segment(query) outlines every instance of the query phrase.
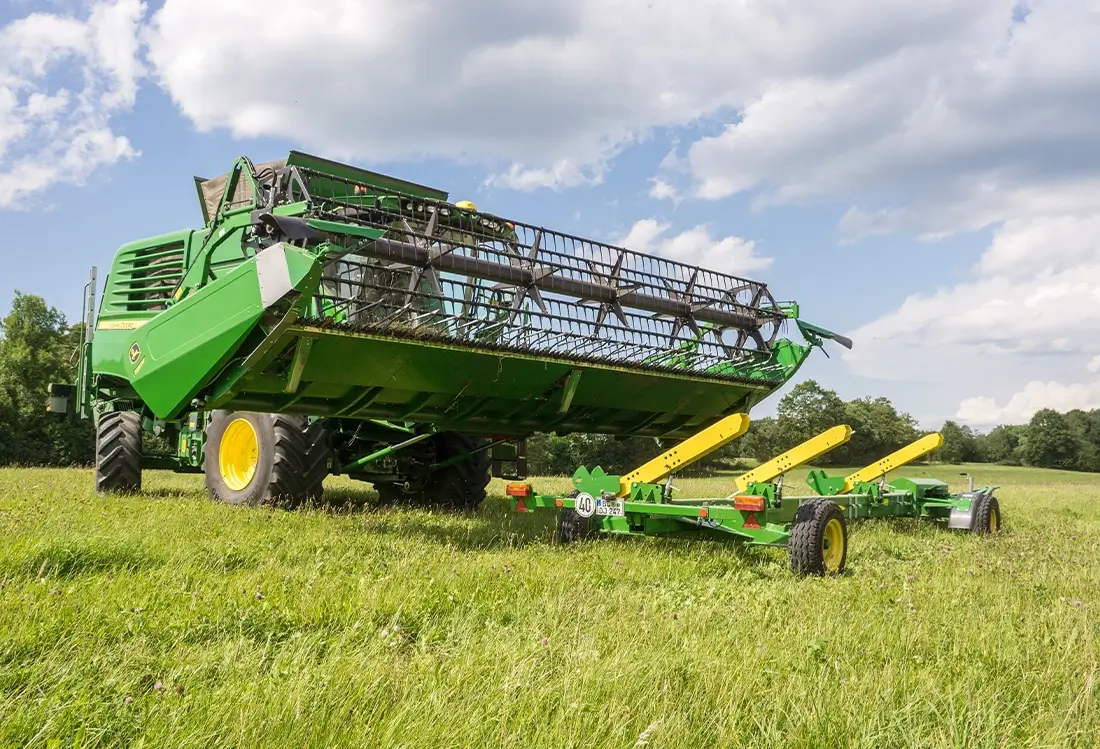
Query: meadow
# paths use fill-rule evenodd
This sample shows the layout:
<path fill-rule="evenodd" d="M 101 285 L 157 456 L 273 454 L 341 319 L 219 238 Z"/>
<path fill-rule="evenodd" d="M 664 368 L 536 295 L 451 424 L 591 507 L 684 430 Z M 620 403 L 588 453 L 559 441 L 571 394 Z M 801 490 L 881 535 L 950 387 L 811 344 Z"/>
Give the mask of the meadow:
<path fill-rule="evenodd" d="M 555 544 L 553 516 L 509 514 L 498 481 L 477 513 L 439 513 L 379 506 L 370 486 L 329 478 L 326 506 L 294 512 L 229 508 L 207 500 L 200 477 L 147 471 L 143 496 L 100 498 L 93 494 L 90 470 L 0 470 L 0 746 L 26 747 L 641 747 L 1086 747 L 1100 744 L 1100 475 L 988 466 L 933 466 L 910 469 L 964 486 L 961 470 L 972 470 L 978 483 L 997 483 L 1006 527 L 998 537 L 975 537 L 917 521 L 876 521 L 852 526 L 847 571 L 840 578 L 794 578 L 783 550 L 686 540 L 605 538 L 567 547 Z M 685 493 L 726 496 L 730 483 L 722 478 L 677 481 Z M 564 488 L 565 478 L 534 480 L 541 489 Z"/>

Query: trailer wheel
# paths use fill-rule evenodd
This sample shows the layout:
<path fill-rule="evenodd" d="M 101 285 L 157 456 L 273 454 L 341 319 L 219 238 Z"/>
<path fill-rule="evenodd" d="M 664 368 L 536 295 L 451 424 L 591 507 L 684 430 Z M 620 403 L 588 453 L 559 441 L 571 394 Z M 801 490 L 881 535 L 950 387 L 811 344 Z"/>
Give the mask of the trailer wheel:
<path fill-rule="evenodd" d="M 131 493 L 141 491 L 141 469 L 142 435 L 140 415 L 132 410 L 103 413 L 99 418 L 96 433 L 96 452 L 95 483 L 97 493 Z"/>
<path fill-rule="evenodd" d="M 590 536 L 592 532 L 590 518 L 583 517 L 572 508 L 564 508 L 559 512 L 557 536 L 559 543 L 566 544 L 576 543 Z M 575 497 L 579 494 L 579 490 L 574 490 L 569 497 Z"/>
<path fill-rule="evenodd" d="M 467 510 L 476 509 L 486 496 L 486 488 L 491 480 L 491 457 L 487 449 L 468 458 L 434 472 L 428 476 L 423 488 L 423 499 L 428 505 Z M 434 436 L 431 440 L 435 449 L 435 460 L 439 462 L 464 455 L 488 443 L 487 439 L 454 432 L 445 432 Z"/>
<path fill-rule="evenodd" d="M 791 571 L 800 574 L 838 574 L 843 571 L 846 559 L 848 532 L 845 518 L 838 505 L 832 500 L 819 498 L 802 503 L 797 509 L 788 541 L 788 548 Z"/>
<path fill-rule="evenodd" d="M 295 507 L 305 502 L 319 500 L 323 493 L 323 480 L 328 475 L 330 450 L 326 431 L 323 426 L 302 416 L 248 412 L 214 411 L 207 433 L 204 462 L 207 489 L 211 498 L 231 505 Z"/>
<path fill-rule="evenodd" d="M 985 535 L 997 533 L 1001 528 L 1001 513 L 998 500 L 990 493 L 978 500 L 978 505 L 975 509 L 972 530 L 974 534 Z"/>

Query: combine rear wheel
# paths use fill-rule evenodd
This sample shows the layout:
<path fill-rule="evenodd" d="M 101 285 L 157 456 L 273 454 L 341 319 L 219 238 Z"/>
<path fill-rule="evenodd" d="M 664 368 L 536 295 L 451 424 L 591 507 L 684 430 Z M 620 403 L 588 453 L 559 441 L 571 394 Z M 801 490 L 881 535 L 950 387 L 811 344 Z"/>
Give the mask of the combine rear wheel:
<path fill-rule="evenodd" d="M 423 499 L 427 504 L 455 509 L 476 509 L 486 496 L 486 488 L 491 480 L 491 457 L 487 449 L 453 464 L 429 473 L 423 488 Z M 434 436 L 432 440 L 436 462 L 441 462 L 464 455 L 488 443 L 488 439 L 452 432 L 445 432 Z"/>
<path fill-rule="evenodd" d="M 476 509 L 486 496 L 486 488 L 491 480 L 491 456 L 487 450 L 471 455 L 472 451 L 486 444 L 488 439 L 452 432 L 445 432 L 434 435 L 424 443 L 429 447 L 406 471 L 404 485 L 378 482 L 374 485 L 382 504 L 395 506 L 438 507 L 463 510 Z M 465 456 L 453 464 L 430 471 L 430 466 L 461 457 Z"/>
<path fill-rule="evenodd" d="M 129 493 L 141 491 L 141 468 L 142 434 L 140 414 L 130 411 L 102 413 L 97 423 L 95 481 L 97 492 L 101 494 L 112 493 Z"/>
<path fill-rule="evenodd" d="M 844 570 L 848 536 L 845 518 L 839 507 L 834 501 L 826 499 L 814 499 L 803 503 L 797 509 L 788 541 L 788 548 L 791 571 L 801 574 L 838 574 Z"/>
<path fill-rule="evenodd" d="M 245 412 L 214 411 L 207 433 L 204 464 L 207 488 L 211 498 L 231 505 L 295 507 L 305 502 L 319 500 L 323 492 L 323 480 L 328 475 L 330 450 L 325 429 L 321 425 L 302 416 Z"/>

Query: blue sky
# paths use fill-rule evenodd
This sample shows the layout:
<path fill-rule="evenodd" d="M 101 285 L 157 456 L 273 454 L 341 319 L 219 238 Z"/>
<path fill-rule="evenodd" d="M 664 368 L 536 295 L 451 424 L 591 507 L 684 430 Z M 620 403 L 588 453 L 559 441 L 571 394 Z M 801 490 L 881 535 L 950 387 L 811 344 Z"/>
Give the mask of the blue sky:
<path fill-rule="evenodd" d="M 76 320 L 88 266 L 106 270 L 117 246 L 130 239 L 199 224 L 192 176 L 222 174 L 241 153 L 261 162 L 297 148 L 440 187 L 496 213 L 654 252 L 671 253 L 768 282 L 777 299 L 798 299 L 806 319 L 852 336 L 856 348 L 815 357 L 802 373 L 847 396 L 884 395 L 931 427 L 951 417 L 979 427 L 1029 418 L 1036 408 L 1100 407 L 1100 153 L 1094 137 L 1100 118 L 1100 65 L 1092 51 L 1100 26 L 1097 13 L 1070 2 L 924 1 L 882 5 L 858 0 L 733 5 L 715 0 L 655 0 L 626 7 L 617 0 L 529 3 L 483 0 L 444 6 L 424 0 L 394 3 L 335 0 L 322 6 L 296 0 L 173 0 L 147 5 L 134 0 L 15 1 L 0 9 L 0 224 L 5 238 L 0 307 L 7 310 L 14 290 L 39 294 Z"/>

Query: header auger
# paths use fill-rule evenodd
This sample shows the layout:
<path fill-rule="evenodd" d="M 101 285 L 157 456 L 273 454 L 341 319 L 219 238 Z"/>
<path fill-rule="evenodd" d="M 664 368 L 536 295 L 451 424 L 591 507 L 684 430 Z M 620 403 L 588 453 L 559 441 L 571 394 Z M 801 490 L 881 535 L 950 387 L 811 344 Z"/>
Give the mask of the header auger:
<path fill-rule="evenodd" d="M 236 504 L 298 504 L 320 496 L 325 476 L 336 472 L 372 483 L 385 499 L 466 508 L 477 505 L 491 476 L 522 478 L 526 470 L 524 440 L 535 431 L 582 432 L 684 440 L 733 414 L 746 413 L 789 380 L 815 348 L 830 340 L 851 348 L 850 340 L 800 319 L 798 304 L 777 301 L 766 284 L 479 211 L 469 202 L 449 203 L 447 192 L 293 151 L 282 160 L 257 165 L 242 156 L 224 176 L 195 180 L 204 225 L 129 243 L 117 250 L 97 308 L 93 268 L 77 383 L 51 386 L 51 410 L 75 410 L 97 424 L 96 487 L 102 492 L 139 490 L 144 466 L 203 472 L 212 498 Z M 165 437 L 174 449 L 163 456 L 143 452 L 143 431 Z M 782 336 L 797 327 L 801 343 Z"/>
<path fill-rule="evenodd" d="M 857 518 L 908 517 L 947 520 L 947 527 L 982 534 L 999 531 L 1002 516 L 991 486 L 952 495 L 946 483 L 935 479 L 896 478 L 887 482 L 887 474 L 937 449 L 943 443 L 940 433 L 929 434 L 845 478 L 831 478 L 819 469 L 811 471 L 807 480 L 816 496 L 787 496 L 782 489 L 783 475 L 850 441 L 853 432 L 849 425 L 835 426 L 734 479 L 735 492 L 722 498 L 681 499 L 673 497 L 672 473 L 742 435 L 750 423 L 746 414 L 735 414 L 689 439 L 623 477 L 607 475 L 601 468 L 579 468 L 572 478 L 574 489 L 568 496 L 540 496 L 529 483 L 512 483 L 507 486 L 514 512 L 529 512 L 546 507 L 559 509 L 559 540 L 570 543 L 592 533 L 631 535 L 671 535 L 702 534 L 756 545 L 787 547 L 791 571 L 801 574 L 840 574 L 845 568 L 848 546 L 848 521 Z"/>

